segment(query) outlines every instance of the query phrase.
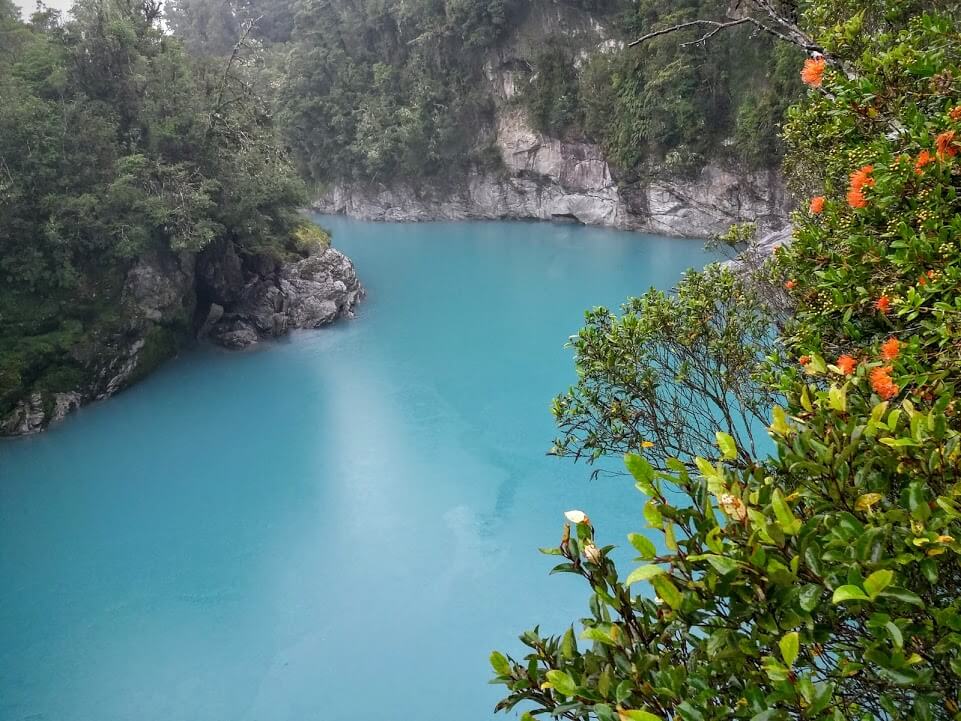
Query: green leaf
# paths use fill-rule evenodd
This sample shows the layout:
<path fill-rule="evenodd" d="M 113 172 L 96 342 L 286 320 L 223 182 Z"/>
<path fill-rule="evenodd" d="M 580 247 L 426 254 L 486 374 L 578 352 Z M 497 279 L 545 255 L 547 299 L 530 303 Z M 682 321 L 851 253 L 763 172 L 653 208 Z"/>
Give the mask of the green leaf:
<path fill-rule="evenodd" d="M 737 562 L 727 557 L 715 554 L 703 554 L 703 558 L 709 562 L 721 575 L 725 575 L 734 571 L 737 567 Z"/>
<path fill-rule="evenodd" d="M 666 572 L 659 566 L 651 564 L 639 567 L 633 570 L 624 581 L 624 585 L 629 586 L 641 581 L 648 580 Z"/>
<path fill-rule="evenodd" d="M 718 431 L 716 435 L 718 446 L 722 453 L 722 457 L 726 460 L 734 460 L 737 456 L 737 446 L 732 436 L 726 433 Z"/>
<path fill-rule="evenodd" d="M 805 611 L 810 613 L 818 606 L 822 593 L 822 588 L 814 584 L 807 584 L 801 591 L 799 595 L 799 606 Z"/>
<path fill-rule="evenodd" d="M 652 541 L 642 534 L 632 533 L 628 535 L 628 540 L 644 560 L 650 560 L 656 556 L 656 547 Z"/>
<path fill-rule="evenodd" d="M 497 651 L 493 651 L 490 656 L 490 663 L 495 673 L 501 676 L 507 676 L 511 674 L 511 666 L 508 660 L 504 655 Z"/>
<path fill-rule="evenodd" d="M 845 387 L 832 386 L 829 390 L 829 405 L 831 409 L 840 412 L 846 412 L 847 406 L 846 390 Z"/>
<path fill-rule="evenodd" d="M 548 680 L 554 689 L 565 696 L 574 696 L 576 692 L 577 687 L 573 679 L 565 672 L 558 670 L 549 670 L 546 674 Z"/>
<path fill-rule="evenodd" d="M 832 603 L 836 605 L 848 601 L 867 601 L 871 599 L 864 593 L 862 589 L 854 585 L 844 585 L 837 588 L 834 592 L 832 599 Z"/>
<path fill-rule="evenodd" d="M 620 721 L 663 721 L 662 717 L 656 715 L 643 710 L 618 710 L 618 713 Z"/>
<path fill-rule="evenodd" d="M 650 463 L 641 456 L 631 453 L 627 453 L 624 458 L 625 466 L 635 480 L 638 488 L 644 493 L 650 496 L 655 496 L 655 489 L 653 488 L 654 470 Z"/>
<path fill-rule="evenodd" d="M 782 436 L 786 436 L 791 432 L 791 428 L 787 422 L 787 417 L 783 408 L 779 406 L 774 406 L 772 411 L 773 421 L 770 430 L 777 435 Z"/>
<path fill-rule="evenodd" d="M 584 630 L 581 635 L 582 639 L 594 641 L 610 646 L 616 645 L 616 643 L 609 633 L 602 629 L 603 628 L 593 627 Z"/>
<path fill-rule="evenodd" d="M 879 594 L 886 598 L 893 598 L 902 602 L 922 607 L 926 606 L 920 596 L 904 588 L 888 587 Z"/>
<path fill-rule="evenodd" d="M 863 586 L 871 600 L 876 599 L 881 592 L 891 584 L 894 574 L 891 570 L 884 569 L 873 572 L 863 583 Z"/>
<path fill-rule="evenodd" d="M 772 506 L 779 525 L 786 535 L 795 535 L 800 531 L 802 524 L 794 515 L 780 489 L 774 489 L 772 496 Z"/>
<path fill-rule="evenodd" d="M 666 575 L 656 575 L 650 580 L 658 596 L 673 609 L 677 610 L 682 604 L 683 598 L 680 592 L 677 588 Z"/>
<path fill-rule="evenodd" d="M 779 642 L 779 646 L 783 660 L 788 667 L 792 667 L 797 659 L 799 652 L 799 634 L 795 631 L 784 635 Z"/>
<path fill-rule="evenodd" d="M 645 504 L 643 510 L 644 517 L 652 528 L 660 528 L 663 522 L 662 515 L 659 509 L 658 503 L 653 499 L 649 499 Z"/>

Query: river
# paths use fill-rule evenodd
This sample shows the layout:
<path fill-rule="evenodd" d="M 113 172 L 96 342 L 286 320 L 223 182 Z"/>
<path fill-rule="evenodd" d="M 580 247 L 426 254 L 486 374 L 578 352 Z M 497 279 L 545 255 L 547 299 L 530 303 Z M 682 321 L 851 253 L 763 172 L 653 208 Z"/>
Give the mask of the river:
<path fill-rule="evenodd" d="M 559 541 L 565 509 L 588 510 L 603 542 L 626 545 L 625 534 L 642 527 L 641 498 L 625 478 L 589 479 L 591 468 L 546 456 L 554 431 L 548 403 L 575 379 L 570 350 L 563 347 L 591 305 L 613 306 L 652 285 L 668 289 L 685 269 L 709 260 L 700 243 L 569 225 L 508 222 L 393 225 L 324 217 L 338 247 L 352 257 L 370 294 L 355 319 L 238 354 L 203 348 L 182 354 L 144 382 L 106 402 L 88 406 L 42 436 L 0 443 L 0 720 L 10 721 L 489 721 L 502 687 L 488 686 L 490 650 L 519 650 L 516 634 L 536 624 L 556 632 L 584 613 L 589 590 L 571 576 L 547 576 L 553 561 L 535 550 Z"/>

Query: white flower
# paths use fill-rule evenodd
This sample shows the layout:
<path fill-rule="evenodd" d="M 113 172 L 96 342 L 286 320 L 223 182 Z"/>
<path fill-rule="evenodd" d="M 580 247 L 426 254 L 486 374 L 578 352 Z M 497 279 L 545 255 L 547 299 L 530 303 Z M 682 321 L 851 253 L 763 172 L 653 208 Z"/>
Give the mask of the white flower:
<path fill-rule="evenodd" d="M 582 511 L 574 509 L 576 510 L 571 510 L 564 513 L 566 519 L 570 522 L 576 524 L 589 523 L 589 517 Z"/>

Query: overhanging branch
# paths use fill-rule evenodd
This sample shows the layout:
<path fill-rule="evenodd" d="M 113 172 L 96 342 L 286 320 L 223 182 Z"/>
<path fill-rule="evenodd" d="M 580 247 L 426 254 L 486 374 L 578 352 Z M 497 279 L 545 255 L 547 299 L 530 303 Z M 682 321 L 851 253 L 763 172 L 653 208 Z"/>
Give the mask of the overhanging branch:
<path fill-rule="evenodd" d="M 653 38 L 697 27 L 707 28 L 707 32 L 696 40 L 682 43 L 682 47 L 702 44 L 723 30 L 743 25 L 748 25 L 777 39 L 794 45 L 809 53 L 815 52 L 823 54 L 823 49 L 791 19 L 778 12 L 769 0 L 750 0 L 757 13 L 770 19 L 765 22 L 750 14 L 723 20 L 697 19 L 680 23 L 648 33 L 628 44 L 629 47 L 635 47 Z"/>

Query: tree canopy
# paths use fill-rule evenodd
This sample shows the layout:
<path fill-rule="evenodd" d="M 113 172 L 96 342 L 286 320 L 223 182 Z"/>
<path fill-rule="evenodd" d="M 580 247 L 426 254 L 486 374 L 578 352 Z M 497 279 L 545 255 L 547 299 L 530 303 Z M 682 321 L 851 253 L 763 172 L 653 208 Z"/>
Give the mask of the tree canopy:
<path fill-rule="evenodd" d="M 119 301 L 126 271 L 137 259 L 153 253 L 197 253 L 215 241 L 228 238 L 243 252 L 283 252 L 301 219 L 297 211 L 305 201 L 304 187 L 276 143 L 271 111 L 247 77 L 242 56 L 230 61 L 193 59 L 159 25 L 160 6 L 148 0 L 80 0 L 67 21 L 51 10 L 37 13 L 26 23 L 0 5 L 0 212 L 0 414 L 30 390 L 72 390 L 88 368 L 82 347 L 126 328 L 130 320 Z M 184 317 L 178 322 L 186 328 L 192 319 Z"/>
<path fill-rule="evenodd" d="M 656 294 L 628 303 L 621 318 L 598 311 L 575 343 L 582 381 L 556 410 L 563 427 L 576 430 L 567 447 L 620 455 L 642 495 L 646 529 L 627 538 L 638 556 L 636 566 L 622 574 L 610 558 L 612 540 L 582 510 L 569 510 L 560 545 L 543 551 L 560 559 L 555 571 L 582 576 L 591 592 L 586 617 L 563 634 L 546 636 L 537 629 L 523 633 L 524 658 L 493 652 L 490 663 L 507 694 L 498 709 L 520 708 L 531 716 L 625 721 L 958 719 L 961 702 L 961 436 L 957 396 L 961 370 L 958 188 L 961 176 L 961 18 L 949 4 L 892 0 L 865 5 L 844 0 L 811 0 L 788 19 L 822 50 L 795 67 L 810 90 L 790 111 L 784 135 L 791 183 L 810 199 L 794 217 L 794 241 L 746 278 L 715 269 L 685 278 L 673 301 Z M 756 383 L 745 407 L 756 410 L 764 400 L 772 452 L 745 446 L 737 419 L 704 412 L 666 440 L 658 437 L 660 415 L 645 412 L 653 381 L 665 386 L 658 395 L 693 392 L 678 364 L 660 362 L 664 348 L 708 364 L 718 384 L 739 400 L 738 383 Z M 741 314 L 722 315 L 739 293 L 773 284 L 790 303 L 790 318 L 778 328 L 777 346 L 767 349 Z M 701 382 L 701 407 L 709 408 L 714 387 Z M 714 449 L 707 448 L 705 419 L 713 418 Z M 708 326 L 686 325 L 700 314 Z"/>

